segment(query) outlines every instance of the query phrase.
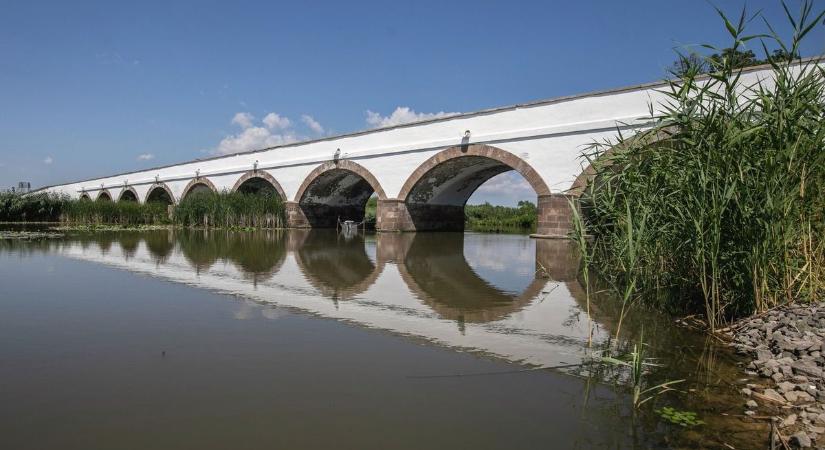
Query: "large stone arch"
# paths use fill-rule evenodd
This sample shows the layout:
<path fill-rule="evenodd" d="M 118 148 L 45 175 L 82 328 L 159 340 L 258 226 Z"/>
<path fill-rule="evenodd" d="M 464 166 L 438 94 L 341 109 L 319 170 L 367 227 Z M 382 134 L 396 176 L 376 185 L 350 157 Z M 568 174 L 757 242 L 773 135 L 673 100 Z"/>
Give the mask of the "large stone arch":
<path fill-rule="evenodd" d="M 204 186 L 210 190 L 214 193 L 218 193 L 218 190 L 214 184 L 206 177 L 197 177 L 190 180 L 183 190 L 181 194 L 180 199 L 182 201 L 191 193 L 198 189 L 198 186 Z"/>
<path fill-rule="evenodd" d="M 398 198 L 380 202 L 376 228 L 386 231 L 394 230 L 407 231 L 421 230 L 464 231 L 464 208 L 467 201 L 476 189 L 492 177 L 513 170 L 521 174 L 537 194 L 540 213 L 543 205 L 548 206 L 548 199 L 554 197 L 550 189 L 536 170 L 522 158 L 512 153 L 493 146 L 482 144 L 471 144 L 450 147 L 427 159 L 409 176 L 399 192 Z M 539 222 L 539 233 L 543 232 L 541 216 Z M 568 200 L 562 199 L 566 206 Z"/>
<path fill-rule="evenodd" d="M 113 197 L 110 192 L 106 189 L 101 189 L 98 193 L 96 197 L 95 201 L 113 201 Z"/>
<path fill-rule="evenodd" d="M 263 170 L 251 170 L 244 173 L 235 183 L 232 189 L 232 192 L 236 192 L 248 181 L 256 179 L 266 180 L 278 194 L 283 201 L 287 201 L 288 200 L 284 191 L 281 186 L 275 178 L 267 172 Z"/>
<path fill-rule="evenodd" d="M 130 201 L 139 202 L 140 198 L 134 188 L 130 186 L 125 186 L 121 191 L 118 197 L 118 202 L 125 201 Z"/>
<path fill-rule="evenodd" d="M 149 203 L 155 201 L 159 198 L 162 198 L 162 195 L 158 195 L 157 191 L 163 191 L 167 195 L 169 200 L 169 204 L 174 204 L 176 200 L 174 195 L 171 190 L 165 183 L 161 182 L 156 182 L 150 186 L 144 198 L 144 203 Z"/>
<path fill-rule="evenodd" d="M 520 173 L 535 191 L 537 195 L 550 195 L 551 191 L 538 173 L 526 161 L 512 153 L 486 144 L 471 144 L 451 147 L 444 150 L 433 156 L 420 165 L 408 178 L 402 187 L 398 195 L 399 200 L 406 201 L 411 192 L 422 179 L 426 175 L 443 164 L 454 159 L 472 157 L 484 158 L 498 162 L 501 166 L 505 166 L 510 170 L 514 170 Z"/>
<path fill-rule="evenodd" d="M 287 202 L 287 218 L 289 227 L 301 227 L 330 228 L 336 226 L 338 220 L 352 220 L 359 221 L 363 219 L 366 203 L 373 192 L 380 201 L 386 199 L 386 194 L 377 179 L 369 170 L 357 163 L 347 160 L 325 162 L 309 173 L 298 190 L 293 202 Z"/>

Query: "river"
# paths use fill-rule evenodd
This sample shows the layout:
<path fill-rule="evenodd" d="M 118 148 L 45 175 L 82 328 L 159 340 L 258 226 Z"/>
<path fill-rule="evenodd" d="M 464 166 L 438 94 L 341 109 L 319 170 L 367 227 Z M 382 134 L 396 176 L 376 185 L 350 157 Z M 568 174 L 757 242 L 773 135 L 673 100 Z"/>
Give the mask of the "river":
<path fill-rule="evenodd" d="M 577 257 L 570 241 L 535 240 L 523 235 L 464 233 L 394 233 L 341 235 L 329 230 L 254 231 L 156 230 L 140 232 L 67 233 L 63 238 L 37 241 L 0 240 L 0 448 L 18 449 L 409 448 L 525 449 L 550 448 L 758 448 L 767 440 L 767 425 L 741 417 L 744 399 L 737 393 L 742 374 L 731 351 L 703 335 L 674 325 L 673 319 L 635 305 L 624 322 L 619 341 L 613 342 L 620 307 L 614 298 L 595 294 L 589 305 L 577 275 Z M 649 385 L 677 379 L 686 379 L 634 411 L 626 371 L 615 365 L 587 363 L 608 346 L 628 351 L 641 336 L 651 361 L 644 381 Z M 670 424 L 653 411 L 666 406 L 695 413 L 706 424 L 686 427 Z"/>

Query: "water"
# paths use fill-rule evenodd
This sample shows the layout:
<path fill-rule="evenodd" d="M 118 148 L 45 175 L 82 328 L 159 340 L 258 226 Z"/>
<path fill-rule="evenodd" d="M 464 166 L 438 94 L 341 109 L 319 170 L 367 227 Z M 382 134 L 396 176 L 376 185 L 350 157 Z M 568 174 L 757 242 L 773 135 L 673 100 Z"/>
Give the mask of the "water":
<path fill-rule="evenodd" d="M 580 363 L 589 359 L 586 299 L 576 277 L 576 255 L 568 241 L 533 240 L 521 235 L 434 233 L 341 236 L 333 232 L 300 230 L 245 232 L 165 231 L 72 234 L 60 240 L 0 242 L 0 448 L 122 449 L 163 448 L 580 448 L 717 447 L 725 442 L 738 448 L 755 448 L 767 439 L 765 424 L 745 422 L 735 384 L 741 382 L 731 354 L 701 336 L 673 326 L 671 319 L 637 308 L 621 327 L 630 342 L 642 333 L 662 367 L 652 368 L 650 384 L 685 377 L 679 390 L 656 397 L 643 411 L 634 414 L 621 370 L 603 365 L 540 371 L 533 368 Z M 592 303 L 593 349 L 606 348 L 614 334 L 619 305 L 608 298 Z M 663 423 L 652 410 L 667 405 L 697 412 L 708 425 L 687 429 Z"/>

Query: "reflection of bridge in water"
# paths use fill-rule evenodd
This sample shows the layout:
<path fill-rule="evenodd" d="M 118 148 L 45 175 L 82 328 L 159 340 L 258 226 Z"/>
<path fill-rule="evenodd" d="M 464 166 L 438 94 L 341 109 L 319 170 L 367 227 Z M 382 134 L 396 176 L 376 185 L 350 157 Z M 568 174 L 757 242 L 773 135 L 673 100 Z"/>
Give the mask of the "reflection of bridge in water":
<path fill-rule="evenodd" d="M 344 238 L 330 231 L 300 230 L 239 233 L 214 231 L 155 231 L 141 234 L 139 239 L 133 234 L 109 235 L 62 244 L 62 254 L 244 297 L 256 302 L 285 307 L 431 341 L 443 345 L 495 355 L 506 359 L 542 365 L 576 361 L 587 338 L 587 323 L 581 311 L 581 289 L 575 279 L 576 259 L 570 241 L 545 240 L 452 233 L 382 234 Z M 487 279 L 467 258 L 465 249 L 487 245 L 494 254 L 513 248 L 508 239 L 528 249 L 514 248 L 521 260 L 522 275 L 511 275 L 522 288 L 514 293 L 512 286 L 504 288 Z M 534 254 L 524 259 L 524 250 Z"/>

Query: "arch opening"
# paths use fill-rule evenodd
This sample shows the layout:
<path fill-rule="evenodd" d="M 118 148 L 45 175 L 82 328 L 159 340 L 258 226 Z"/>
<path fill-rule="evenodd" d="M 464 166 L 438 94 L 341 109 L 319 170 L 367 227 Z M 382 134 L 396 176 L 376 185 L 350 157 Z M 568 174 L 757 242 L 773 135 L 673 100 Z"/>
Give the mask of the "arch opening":
<path fill-rule="evenodd" d="M 125 202 L 138 202 L 138 198 L 136 192 L 131 188 L 125 188 L 121 193 L 118 201 Z"/>
<path fill-rule="evenodd" d="M 286 197 L 279 183 L 268 173 L 264 171 L 249 171 L 242 176 L 234 185 L 232 192 L 238 192 L 246 194 L 278 195 L 284 201 L 286 201 Z"/>
<path fill-rule="evenodd" d="M 190 181 L 184 190 L 180 200 L 183 200 L 195 196 L 205 195 L 217 193 L 216 187 L 206 178 L 198 178 Z"/>
<path fill-rule="evenodd" d="M 310 227 L 315 228 L 334 228 L 339 221 L 350 220 L 361 223 L 365 218 L 367 202 L 372 195 L 376 194 L 380 200 L 385 198 L 383 190 L 373 176 L 361 166 L 347 161 L 343 161 L 337 164 L 330 163 L 321 166 L 311 173 L 299 190 L 297 197 L 298 204 Z"/>
<path fill-rule="evenodd" d="M 103 202 L 111 202 L 112 198 L 110 194 L 106 191 L 101 191 L 98 195 L 96 201 Z"/>
<path fill-rule="evenodd" d="M 81 194 L 79 199 L 83 201 L 91 201 L 91 200 L 90 196 L 86 193 L 85 192 Z"/>
<path fill-rule="evenodd" d="M 525 161 L 509 152 L 485 145 L 471 145 L 450 148 L 432 157 L 419 167 L 407 181 L 399 194 L 399 199 L 404 201 L 411 221 L 415 230 L 463 231 L 465 224 L 465 207 L 468 201 L 479 188 L 494 177 L 513 171 L 521 175 L 534 194 L 528 196 L 533 199 L 539 196 L 551 194 L 549 190 L 538 174 Z"/>
<path fill-rule="evenodd" d="M 154 185 L 148 192 L 146 198 L 145 203 L 159 203 L 167 205 L 172 205 L 174 202 L 174 200 L 170 190 L 166 186 L 162 185 Z"/>

